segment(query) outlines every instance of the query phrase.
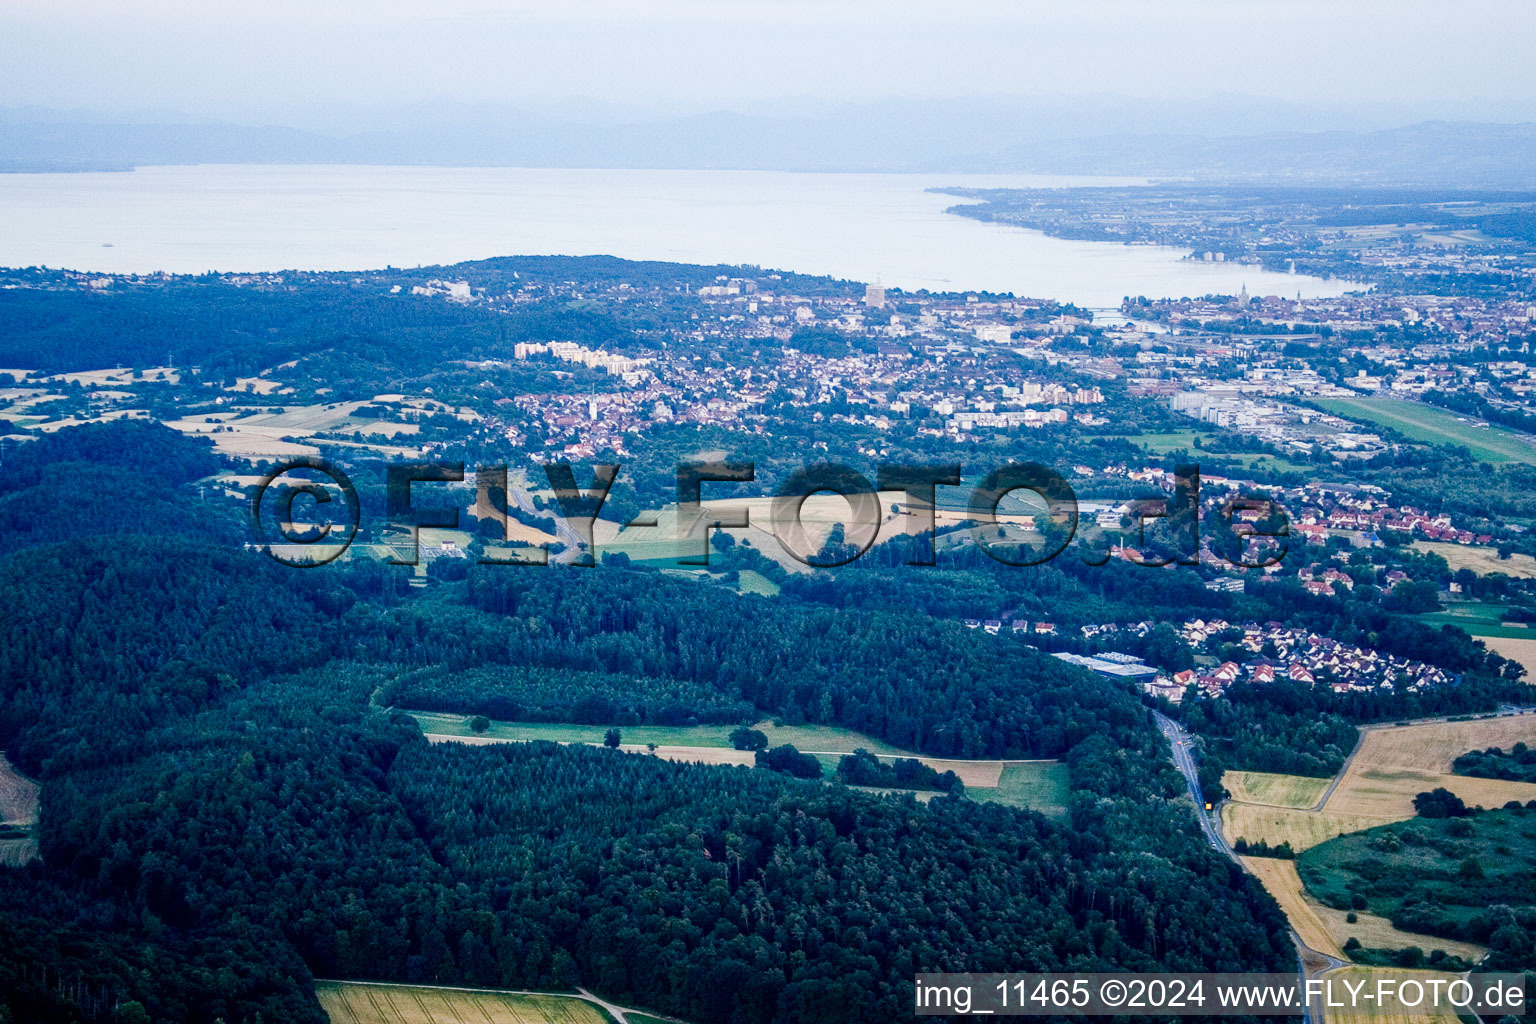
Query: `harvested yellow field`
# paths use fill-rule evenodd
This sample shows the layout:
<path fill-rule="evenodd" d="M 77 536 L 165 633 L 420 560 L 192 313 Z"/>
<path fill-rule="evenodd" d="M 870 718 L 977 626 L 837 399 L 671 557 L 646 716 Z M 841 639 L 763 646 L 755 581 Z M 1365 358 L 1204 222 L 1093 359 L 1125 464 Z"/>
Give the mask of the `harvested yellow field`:
<path fill-rule="evenodd" d="M 1323 811 L 1334 815 L 1373 817 L 1381 823 L 1407 819 L 1414 815 L 1412 801 L 1415 794 L 1442 786 L 1471 804 L 1497 808 L 1510 800 L 1536 800 L 1536 784 L 1479 779 L 1448 774 L 1455 759 L 1466 752 L 1492 746 L 1509 747 L 1517 742 L 1536 743 L 1536 715 L 1512 715 L 1457 722 L 1437 722 L 1366 729 L 1360 746 Z"/>
<path fill-rule="evenodd" d="M 1315 806 L 1328 786 L 1329 780 L 1299 776 L 1247 771 L 1227 771 L 1222 778 L 1222 784 L 1231 794 L 1231 799 L 1247 803 L 1296 808 L 1310 808 Z"/>
<path fill-rule="evenodd" d="M 1386 823 L 1382 818 L 1334 813 L 1330 810 L 1316 811 L 1233 802 L 1229 802 L 1222 807 L 1221 821 L 1223 834 L 1230 844 L 1241 838 L 1251 842 L 1262 840 L 1273 846 L 1288 841 L 1294 851 L 1299 852 L 1342 834 L 1367 829 Z"/>
<path fill-rule="evenodd" d="M 1452 1009 L 1435 1010 L 1428 1007 L 1428 989 L 1425 985 L 1423 1005 L 1405 1005 L 1400 1001 L 1389 997 L 1380 1003 L 1366 1003 L 1358 1007 L 1341 1008 L 1331 1007 L 1324 1009 L 1325 1024 L 1458 1024 L 1460 1018 Z M 1336 992 L 1342 997 L 1344 981 L 1354 985 L 1364 984 L 1369 992 L 1376 992 L 1378 979 L 1392 981 L 1394 990 L 1406 981 L 1426 982 L 1433 979 L 1445 985 L 1461 976 L 1447 972 L 1374 967 L 1349 966 L 1326 973 L 1323 978 L 1334 982 Z M 1417 994 L 1410 987 L 1409 996 L 1411 1002 L 1417 1002 Z"/>
<path fill-rule="evenodd" d="M 333 1024 L 610 1024 L 612 1018 L 596 1005 L 578 997 L 415 986 L 334 982 L 317 982 L 316 997 Z"/>
<path fill-rule="evenodd" d="M 272 428 L 264 431 L 251 428 L 237 428 L 226 431 L 215 432 L 221 427 L 230 425 L 207 423 L 201 418 L 166 421 L 166 426 L 194 436 L 208 436 L 213 440 L 216 451 L 238 457 L 257 459 L 319 454 L 319 449 L 311 445 L 280 440 L 281 436 L 294 432 Z"/>
<path fill-rule="evenodd" d="M 1240 861 L 1249 872 L 1255 876 L 1279 904 L 1293 928 L 1305 944 L 1313 949 L 1342 960 L 1347 958 L 1338 939 L 1318 912 L 1322 906 L 1306 897 L 1294 861 L 1263 857 L 1240 857 Z"/>
<path fill-rule="evenodd" d="M 1476 637 L 1491 651 L 1524 667 L 1526 671 L 1526 682 L 1536 682 L 1536 638 L 1483 637 Z"/>
<path fill-rule="evenodd" d="M 1365 948 L 1397 950 L 1415 946 L 1428 953 L 1437 949 L 1472 962 L 1480 960 L 1487 952 L 1486 948 L 1473 944 L 1399 930 L 1387 919 L 1362 911 L 1356 911 L 1356 922 L 1348 922 L 1348 912 L 1321 905 L 1307 894 L 1294 861 L 1273 858 L 1243 857 L 1241 862 L 1264 886 L 1280 905 L 1296 932 L 1309 947 L 1340 959 L 1349 959 L 1342 949 L 1350 937 L 1356 938 Z"/>
<path fill-rule="evenodd" d="M 1325 811 L 1331 814 L 1377 818 L 1382 822 L 1404 820 L 1414 816 L 1413 798 L 1419 793 L 1439 788 L 1449 789 L 1469 805 L 1496 809 L 1512 799 L 1522 803 L 1536 798 L 1536 784 L 1476 778 L 1405 768 L 1362 766 L 1354 763 L 1327 803 Z"/>
<path fill-rule="evenodd" d="M 916 759 L 941 774 L 951 770 L 967 788 L 997 788 L 1001 783 L 1005 762 L 998 761 L 945 760 L 918 756 Z"/>
<path fill-rule="evenodd" d="M 1515 578 L 1536 578 L 1536 558 L 1526 554 L 1514 553 L 1506 560 L 1499 559 L 1496 548 L 1427 541 L 1416 541 L 1411 545 L 1416 550 L 1434 553 L 1443 557 L 1452 571 L 1466 568 L 1481 576 L 1499 573 Z"/>
<path fill-rule="evenodd" d="M 1492 746 L 1508 747 L 1517 742 L 1536 743 L 1536 715 L 1507 715 L 1459 722 L 1433 722 L 1403 726 L 1368 728 L 1353 764 L 1414 768 L 1437 773 L 1448 773 L 1454 760 L 1463 753 Z"/>

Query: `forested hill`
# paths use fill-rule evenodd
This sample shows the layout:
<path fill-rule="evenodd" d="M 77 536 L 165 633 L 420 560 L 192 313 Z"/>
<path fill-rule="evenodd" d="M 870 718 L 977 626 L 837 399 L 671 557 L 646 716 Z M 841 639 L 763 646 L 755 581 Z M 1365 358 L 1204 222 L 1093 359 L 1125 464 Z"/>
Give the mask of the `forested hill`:
<path fill-rule="evenodd" d="M 0 1020 L 119 1021 L 132 1001 L 153 1021 L 322 1021 L 310 975 L 527 988 L 585 987 L 696 1022 L 886 1021 L 908 1017 L 915 970 L 1146 969 L 1287 970 L 1293 965 L 1284 923 L 1271 900 L 1199 839 L 1165 748 L 1131 691 L 982 632 L 937 625 L 921 611 L 849 612 L 793 599 L 773 601 L 630 569 L 504 569 L 413 592 L 395 567 L 357 563 L 313 571 L 286 570 L 206 523 L 203 503 L 166 501 L 151 520 L 106 533 L 61 511 L 0 559 L 0 747 L 42 784 L 41 862 L 0 873 Z M 692 705 L 853 726 L 892 742 L 939 753 L 1065 757 L 1074 783 L 1067 820 L 946 796 L 925 805 L 754 769 L 684 766 L 619 751 L 540 744 L 490 748 L 427 744 L 411 718 L 382 710 L 394 688 L 454 685 L 468 679 L 535 709 L 634 692 L 623 714 Z M 58 435 L 72 461 L 125 474 L 159 455 L 195 474 L 200 456 L 163 431 Z M 0 471 L 0 504 L 45 485 L 49 467 L 16 459 Z"/>
<path fill-rule="evenodd" d="M 598 287 L 623 281 L 639 287 L 693 288 L 713 283 L 718 275 L 745 276 L 805 295 L 862 293 L 862 285 L 826 278 L 734 266 L 702 266 L 593 257 L 524 256 L 498 258 L 441 266 L 376 270 L 358 274 L 294 272 L 258 285 L 219 275 L 140 279 L 130 286 L 81 293 L 43 270 L 6 270 L 6 279 L 24 286 L 0 289 L 0 367 L 56 372 L 104 366 L 192 366 L 207 380 L 250 375 L 302 356 L 310 359 L 334 349 L 338 359 L 369 365 L 375 384 L 392 376 L 418 374 L 446 359 L 509 357 L 516 342 L 575 341 L 592 347 L 651 346 L 657 324 L 647 311 L 626 312 L 610 304 L 594 309 L 556 299 L 526 303 L 507 313 L 474 304 L 420 302 L 409 290 L 440 278 L 472 278 L 477 289 L 492 294 L 577 278 Z"/>

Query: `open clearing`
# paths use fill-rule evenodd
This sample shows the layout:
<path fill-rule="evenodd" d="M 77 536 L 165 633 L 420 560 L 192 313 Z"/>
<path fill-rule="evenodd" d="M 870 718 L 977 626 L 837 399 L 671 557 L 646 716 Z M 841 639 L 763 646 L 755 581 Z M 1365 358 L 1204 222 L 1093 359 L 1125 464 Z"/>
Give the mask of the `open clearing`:
<path fill-rule="evenodd" d="M 578 997 L 392 985 L 316 982 L 316 997 L 333 1024 L 611 1024 L 613 1018 L 598 1006 Z"/>
<path fill-rule="evenodd" d="M 1481 577 L 1499 572 L 1509 577 L 1536 578 L 1536 558 L 1526 554 L 1515 552 L 1506 560 L 1501 560 L 1495 548 L 1419 540 L 1412 543 L 1411 547 L 1415 550 L 1434 553 L 1443 557 L 1452 571 L 1467 567 Z"/>
<path fill-rule="evenodd" d="M 1066 765 L 1054 762 L 1004 764 L 997 787 L 991 790 L 967 785 L 967 792 L 973 799 L 1031 809 L 1052 817 L 1061 817 L 1067 813 L 1067 802 L 1070 785 L 1070 775 Z"/>
<path fill-rule="evenodd" d="M 789 743 L 804 751 L 814 750 L 848 752 L 861 748 L 877 754 L 912 756 L 909 752 L 852 730 L 822 725 L 776 726 L 769 720 L 751 726 L 765 733 L 771 747 Z M 732 748 L 729 736 L 735 725 L 702 725 L 698 726 L 621 726 L 623 743 L 642 747 L 653 742 L 659 746 Z M 602 743 L 608 726 L 560 723 L 534 723 L 493 721 L 483 738 L 507 741 L 551 740 L 557 742 Z M 473 736 L 467 724 L 467 715 L 410 711 L 425 733 L 446 736 Z"/>
<path fill-rule="evenodd" d="M 1412 401 L 1387 398 L 1319 398 L 1313 400 L 1322 408 L 1335 415 L 1376 424 L 1393 430 L 1410 440 L 1434 444 L 1454 444 L 1464 446 L 1478 459 L 1492 463 L 1524 462 L 1536 464 L 1536 447 L 1508 430 L 1474 423 L 1452 412 Z"/>
<path fill-rule="evenodd" d="M 861 747 L 888 761 L 901 757 L 913 758 L 940 772 L 953 771 L 966 787 L 966 795 L 980 802 L 995 802 L 1056 816 L 1065 815 L 1070 776 L 1065 765 L 1055 761 L 964 760 L 923 757 L 853 731 L 831 726 L 778 726 L 767 720 L 753 726 L 767 735 L 771 747 L 787 743 L 818 757 L 830 779 L 841 756 Z M 755 763 L 754 753 L 732 749 L 728 735 L 735 726 L 634 726 L 621 728 L 621 751 L 646 753 L 677 762 L 752 767 Z M 602 744 L 607 727 L 553 723 L 493 722 L 484 734 L 476 734 L 468 727 L 466 715 L 412 712 L 430 742 L 461 742 L 475 745 L 540 740 L 568 743 Z"/>
<path fill-rule="evenodd" d="M 1395 950 L 1415 946 L 1427 953 L 1439 949 L 1472 962 L 1480 960 L 1487 952 L 1486 948 L 1473 944 L 1399 930 L 1388 919 L 1356 910 L 1357 921 L 1349 923 L 1346 912 L 1325 906 L 1308 896 L 1294 861 L 1262 857 L 1242 857 L 1241 862 L 1275 898 L 1300 937 L 1311 948 L 1340 959 L 1349 959 L 1342 948 L 1349 938 L 1356 937 L 1365 948 Z"/>
<path fill-rule="evenodd" d="M 1231 794 L 1233 800 L 1254 804 L 1305 809 L 1315 806 L 1327 787 L 1329 780 L 1299 776 L 1247 771 L 1227 771 L 1222 778 L 1222 784 Z"/>
<path fill-rule="evenodd" d="M 1379 1004 L 1373 1002 L 1357 1007 L 1330 1007 L 1325 1010 L 1324 1021 L 1328 1024 L 1458 1024 L 1460 1017 L 1450 1009 L 1435 1011 L 1424 1006 L 1406 1006 L 1390 997 Z M 1447 972 L 1376 967 L 1349 966 L 1325 973 L 1324 977 L 1336 984 L 1336 991 L 1342 991 L 1346 981 L 1350 986 L 1365 985 L 1367 990 L 1375 992 L 1378 979 L 1389 978 L 1398 986 L 1411 979 L 1423 983 L 1435 979 L 1443 987 L 1461 976 Z M 1415 998 L 1414 990 L 1410 988 L 1410 998 Z"/>

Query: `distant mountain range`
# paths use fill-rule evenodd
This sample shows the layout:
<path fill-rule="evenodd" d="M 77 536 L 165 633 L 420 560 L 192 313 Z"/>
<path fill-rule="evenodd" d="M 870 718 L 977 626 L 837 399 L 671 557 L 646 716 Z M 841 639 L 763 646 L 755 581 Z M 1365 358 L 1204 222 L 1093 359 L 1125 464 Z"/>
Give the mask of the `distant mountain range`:
<path fill-rule="evenodd" d="M 1136 103 L 1019 104 L 1000 101 L 956 100 L 870 103 L 804 111 L 757 113 L 722 112 L 658 119 L 556 119 L 509 108 L 456 106 L 414 108 L 391 123 L 373 117 L 366 131 L 165 119 L 95 117 L 46 111 L 0 111 L 0 171 L 113 170 L 145 165 L 215 163 L 757 169 L 799 171 L 993 172 L 1126 175 L 1147 177 L 1520 187 L 1536 187 L 1536 124 L 1432 120 L 1396 126 L 1302 127 L 1306 119 L 1288 109 Z"/>

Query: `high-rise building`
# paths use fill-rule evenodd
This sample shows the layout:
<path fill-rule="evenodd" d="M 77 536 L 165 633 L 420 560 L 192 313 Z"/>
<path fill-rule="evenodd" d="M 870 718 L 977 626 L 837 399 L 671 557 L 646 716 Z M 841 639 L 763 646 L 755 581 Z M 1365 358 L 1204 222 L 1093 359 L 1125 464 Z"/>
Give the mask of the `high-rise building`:
<path fill-rule="evenodd" d="M 885 290 L 883 286 L 879 284 L 868 284 L 866 288 L 864 301 L 867 307 L 872 308 L 882 308 L 885 304 Z"/>

